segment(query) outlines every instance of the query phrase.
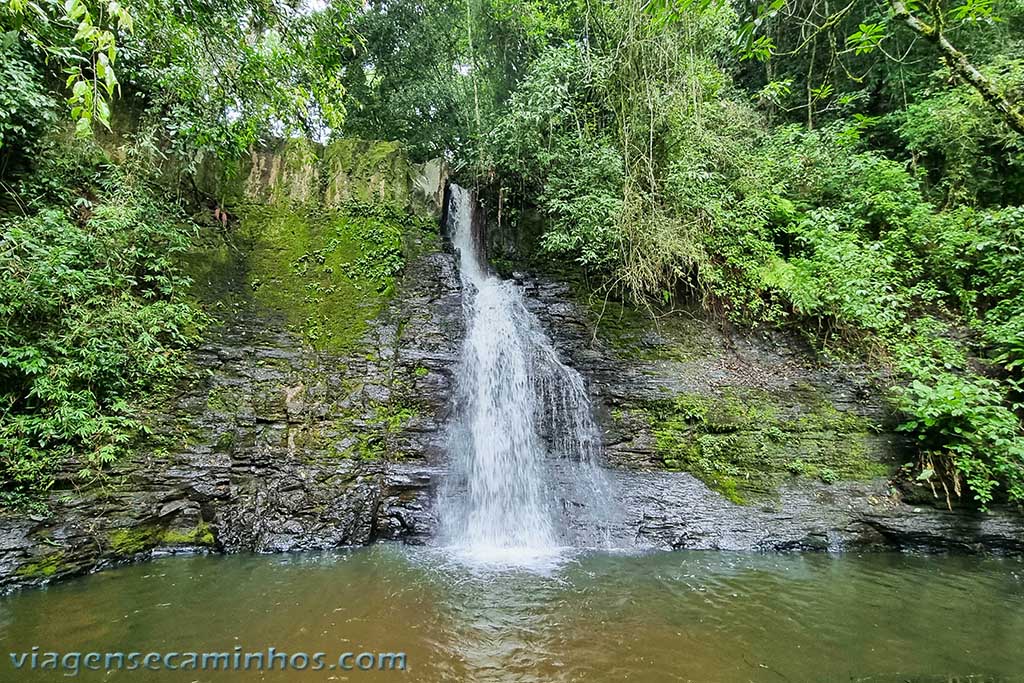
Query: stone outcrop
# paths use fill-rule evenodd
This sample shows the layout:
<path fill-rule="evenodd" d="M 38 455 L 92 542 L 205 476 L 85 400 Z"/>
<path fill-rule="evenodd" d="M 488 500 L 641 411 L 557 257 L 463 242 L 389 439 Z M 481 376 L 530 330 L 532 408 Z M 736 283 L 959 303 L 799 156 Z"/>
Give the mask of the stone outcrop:
<path fill-rule="evenodd" d="M 392 305 L 375 322 L 359 355 L 340 356 L 309 349 L 276 318 L 243 314 L 225 322 L 222 329 L 196 353 L 194 378 L 158 412 L 148 416 L 155 433 L 143 452 L 109 472 L 103 484 L 80 492 L 71 486 L 52 492 L 49 515 L 0 517 L 0 576 L 5 584 L 33 583 L 88 571 L 156 550 L 278 551 L 324 549 L 401 536 L 411 538 L 428 526 L 417 519 L 427 507 L 428 469 L 440 453 L 459 326 L 459 295 L 450 256 L 434 253 L 411 261 Z"/>
<path fill-rule="evenodd" d="M 442 201 L 447 171 L 443 160 L 437 159 L 418 164 L 409 161 L 400 145 L 394 142 L 353 139 L 340 139 L 323 146 L 302 139 L 288 139 L 260 149 L 255 149 L 234 164 L 226 165 L 212 160 L 202 166 L 196 179 L 196 188 L 230 208 L 248 203 L 271 204 L 286 201 L 295 204 L 314 204 L 327 209 L 336 208 L 350 201 L 383 202 L 414 210 L 438 211 Z"/>
<path fill-rule="evenodd" d="M 0 516 L 0 585 L 8 587 L 46 582 L 160 552 L 315 550 L 401 537 L 414 542 L 428 530 L 430 472 L 438 464 L 461 325 L 459 284 L 452 256 L 442 251 L 438 228 L 445 169 L 436 161 L 420 167 L 408 163 L 393 144 L 355 142 L 347 146 L 370 153 L 370 159 L 345 157 L 336 144 L 330 154 L 298 164 L 296 154 L 257 152 L 241 190 L 248 201 L 230 205 L 233 223 L 225 234 L 216 225 L 203 231 L 205 248 L 195 255 L 196 295 L 215 319 L 206 342 L 194 354 L 190 374 L 172 394 L 145 409 L 153 434 L 138 445 L 134 458 L 119 463 L 98 483 L 85 486 L 73 476 L 77 467 L 71 462 L 51 493 L 46 514 Z M 387 283 L 387 292 L 368 291 L 356 296 L 350 310 L 329 311 L 332 299 L 303 295 L 326 320 L 335 315 L 345 325 L 344 344 L 321 344 L 272 296 L 261 296 L 254 268 L 262 262 L 276 263 L 275 280 L 265 286 L 281 290 L 313 279 L 283 258 L 282 239 L 321 237 L 322 223 L 264 222 L 261 205 L 286 217 L 330 213 L 341 195 L 410 212 L 399 226 L 392 212 L 353 220 L 360 230 L 397 229 L 405 267 L 395 278 L 330 273 L 319 282 L 338 290 Z M 362 254 L 342 251 L 337 258 L 352 271 Z M 318 175 L 327 167 L 333 176 L 324 186 Z M 317 261 L 304 251 L 296 260 Z M 337 217 L 349 229 L 344 210 Z"/>
<path fill-rule="evenodd" d="M 206 247 L 193 258 L 197 294 L 217 321 L 178 391 L 146 410 L 154 434 L 96 484 L 82 487 L 71 465 L 53 489 L 46 514 L 0 516 L 0 587 L 36 584 L 163 552 L 310 551 L 391 539 L 424 544 L 435 532 L 434 490 L 445 468 L 445 428 L 463 325 L 458 270 L 437 229 L 446 174 L 442 163 L 410 164 L 393 144 L 352 141 L 322 149 L 290 143 L 245 160 L 234 175 L 206 177 L 206 191 L 231 202 L 232 224 L 225 233 L 208 230 Z M 927 491 L 914 502 L 888 484 L 905 451 L 878 391 L 860 369 L 820 363 L 794 338 L 729 330 L 689 309 L 661 313 L 658 321 L 550 279 L 514 275 L 565 360 L 586 377 L 605 442 L 605 459 L 620 515 L 611 535 L 623 545 L 662 549 L 799 550 L 871 549 L 1024 552 L 1024 522 L 1018 511 L 951 512 Z M 367 262 L 400 249 L 403 266 L 399 275 L 361 272 Z M 345 214 L 352 201 L 397 206 L 411 218 L 397 226 L 394 213 Z M 349 230 L 364 230 L 384 252 L 356 252 L 344 238 Z M 387 243 L 393 227 L 401 239 Z"/>
<path fill-rule="evenodd" d="M 587 378 L 598 419 L 604 429 L 606 457 L 625 527 L 614 534 L 642 548 L 776 551 L 799 550 L 895 550 L 1024 553 L 1024 518 L 1018 510 L 947 510 L 945 496 L 921 490 L 911 495 L 890 485 L 890 478 L 909 452 L 881 396 L 864 369 L 823 362 L 798 341 L 778 333 L 729 330 L 695 310 L 660 311 L 656 319 L 577 292 L 562 282 L 515 274 L 563 356 Z"/>

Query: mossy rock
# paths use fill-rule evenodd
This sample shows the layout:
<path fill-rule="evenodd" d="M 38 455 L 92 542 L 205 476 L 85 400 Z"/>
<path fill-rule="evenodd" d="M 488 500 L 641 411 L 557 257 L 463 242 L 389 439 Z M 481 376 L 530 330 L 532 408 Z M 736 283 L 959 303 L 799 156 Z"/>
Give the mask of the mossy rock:
<path fill-rule="evenodd" d="M 238 397 L 235 392 L 225 385 L 219 384 L 212 387 L 207 396 L 207 408 L 211 411 L 224 414 L 235 414 L 238 410 Z"/>
<path fill-rule="evenodd" d="M 228 235 L 208 236 L 209 245 L 190 256 L 185 267 L 193 282 L 193 298 L 215 313 L 259 315 L 261 310 L 284 320 L 289 329 L 302 337 L 313 348 L 340 354 L 356 351 L 369 327 L 393 294 L 395 282 L 407 259 L 425 249 L 436 248 L 437 226 L 392 205 L 347 203 L 343 209 L 325 210 L 315 207 L 279 203 L 267 206 L 250 206 L 241 211 L 241 225 Z M 231 397 L 225 391 L 211 396 L 211 411 L 231 412 Z"/>
<path fill-rule="evenodd" d="M 230 209 L 248 203 L 264 204 L 281 203 L 312 204 L 335 208 L 351 200 L 392 203 L 411 209 L 412 169 L 404 150 L 398 142 L 352 139 L 341 139 L 324 146 L 298 138 L 291 138 L 252 152 L 236 161 L 206 160 L 196 174 L 196 186 Z"/>
<path fill-rule="evenodd" d="M 657 453 L 667 469 L 690 472 L 735 502 L 745 502 L 749 496 L 770 495 L 785 479 L 794 476 L 817 479 L 829 483 L 842 479 L 868 479 L 889 474 L 891 467 L 870 457 L 874 426 L 863 416 L 839 410 L 819 393 L 812 396 L 738 389 L 718 396 L 682 394 L 669 399 L 653 401 L 627 412 L 631 418 L 644 418 L 654 435 Z"/>
<path fill-rule="evenodd" d="M 330 207 L 338 207 L 351 200 L 367 202 L 382 201 L 405 207 L 409 204 L 410 186 L 410 165 L 401 146 L 397 142 L 342 139 L 330 143 L 323 151 L 324 205 Z"/>
<path fill-rule="evenodd" d="M 370 419 L 363 419 L 363 412 L 354 410 L 339 417 L 335 422 L 332 430 L 335 435 L 334 454 L 340 457 L 367 461 L 390 460 L 400 459 L 401 455 L 393 446 L 394 436 L 400 434 L 417 414 L 416 408 L 396 400 L 371 405 L 369 411 Z"/>
<path fill-rule="evenodd" d="M 195 527 L 185 530 L 168 529 L 162 532 L 159 537 L 158 545 L 165 546 L 185 545 L 190 546 L 214 546 L 216 543 L 216 538 L 210 526 L 206 523 L 201 521 Z"/>
<path fill-rule="evenodd" d="M 230 169 L 234 181 L 217 183 L 218 195 L 237 219 L 225 229 L 219 225 L 202 230 L 195 251 L 184 259 L 184 270 L 193 282 L 192 297 L 215 315 L 258 316 L 269 312 L 316 349 L 339 354 L 354 352 L 394 291 L 395 280 L 408 259 L 441 247 L 436 219 L 414 213 L 410 196 L 410 164 L 398 143 L 347 139 L 334 142 L 325 148 L 296 140 L 283 141 L 276 148 L 254 153 L 250 164 Z"/>
<path fill-rule="evenodd" d="M 575 281 L 574 295 L 583 305 L 595 329 L 596 337 L 606 344 L 621 357 L 637 360 L 654 362 L 661 361 L 688 362 L 707 356 L 713 349 L 713 343 L 708 337 L 704 326 L 684 310 L 670 312 L 654 309 L 642 310 L 593 291 L 583 282 Z"/>
<path fill-rule="evenodd" d="M 68 567 L 65 561 L 65 551 L 59 550 L 47 554 L 33 562 L 22 566 L 16 572 L 17 576 L 28 579 L 47 579 L 51 578 Z"/>
<path fill-rule="evenodd" d="M 142 525 L 117 529 L 107 535 L 107 545 L 117 556 L 131 556 L 154 548 L 166 546 L 214 546 L 217 541 L 212 529 L 206 522 L 200 521 L 194 528 L 184 530 L 164 528 L 158 525 Z"/>

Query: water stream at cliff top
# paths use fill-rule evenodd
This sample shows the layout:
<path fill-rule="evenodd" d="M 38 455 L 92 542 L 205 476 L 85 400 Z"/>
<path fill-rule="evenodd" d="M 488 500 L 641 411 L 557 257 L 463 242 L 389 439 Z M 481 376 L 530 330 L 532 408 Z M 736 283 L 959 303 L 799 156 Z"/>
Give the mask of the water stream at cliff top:
<path fill-rule="evenodd" d="M 607 546 L 608 515 L 614 498 L 597 463 L 601 436 L 592 417 L 586 386 L 580 374 L 563 363 L 536 316 L 528 308 L 521 287 L 488 271 L 473 194 L 453 184 L 448 213 L 448 230 L 458 255 L 466 330 L 456 379 L 456 415 L 449 441 L 451 472 L 440 496 L 441 539 L 461 557 L 482 564 L 532 564 L 559 556 L 564 547 Z"/>

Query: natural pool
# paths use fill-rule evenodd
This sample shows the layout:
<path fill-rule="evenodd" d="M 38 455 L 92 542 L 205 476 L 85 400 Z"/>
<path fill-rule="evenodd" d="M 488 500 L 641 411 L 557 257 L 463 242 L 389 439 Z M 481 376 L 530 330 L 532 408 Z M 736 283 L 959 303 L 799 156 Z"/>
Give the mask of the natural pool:
<path fill-rule="evenodd" d="M 0 681 L 66 681 L 59 672 L 14 670 L 8 651 L 117 651 L 162 652 L 264 650 L 326 652 L 328 663 L 341 652 L 405 652 L 406 672 L 324 670 L 315 672 L 82 671 L 75 680 L 90 681 L 498 681 L 546 682 L 663 681 L 1024 681 L 1024 562 L 1008 559 L 890 555 L 768 555 L 709 552 L 656 553 L 637 555 L 580 554 L 541 570 L 476 570 L 451 562 L 444 550 L 384 545 L 334 554 L 277 556 L 178 556 L 110 571 L 43 589 L 19 592 L 0 600 Z"/>

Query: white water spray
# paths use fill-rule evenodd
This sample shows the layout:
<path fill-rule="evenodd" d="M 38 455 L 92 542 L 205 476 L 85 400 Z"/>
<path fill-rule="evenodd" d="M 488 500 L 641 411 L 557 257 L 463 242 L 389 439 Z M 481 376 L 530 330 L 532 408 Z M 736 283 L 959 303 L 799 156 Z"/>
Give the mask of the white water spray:
<path fill-rule="evenodd" d="M 579 374 L 562 363 L 535 316 L 527 308 L 519 286 L 488 273 L 474 229 L 475 200 L 470 192 L 452 185 L 449 223 L 454 247 L 458 250 L 467 328 L 458 371 L 456 391 L 457 414 L 449 444 L 453 465 L 441 499 L 442 538 L 463 556 L 477 562 L 522 564 L 557 555 L 562 546 L 582 544 L 561 520 L 567 515 L 587 517 L 578 521 L 591 538 L 604 534 L 604 513 L 611 504 L 606 482 L 594 461 L 600 447 L 600 435 L 593 420 L 584 382 Z"/>

